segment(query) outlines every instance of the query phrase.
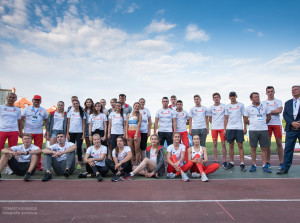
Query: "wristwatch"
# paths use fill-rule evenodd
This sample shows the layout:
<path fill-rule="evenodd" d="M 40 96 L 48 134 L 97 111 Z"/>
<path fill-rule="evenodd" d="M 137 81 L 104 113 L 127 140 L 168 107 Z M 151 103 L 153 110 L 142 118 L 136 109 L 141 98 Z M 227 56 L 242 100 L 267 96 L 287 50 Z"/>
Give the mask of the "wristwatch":
<path fill-rule="evenodd" d="M 26 151 L 26 155 L 29 155 L 29 151 Z"/>

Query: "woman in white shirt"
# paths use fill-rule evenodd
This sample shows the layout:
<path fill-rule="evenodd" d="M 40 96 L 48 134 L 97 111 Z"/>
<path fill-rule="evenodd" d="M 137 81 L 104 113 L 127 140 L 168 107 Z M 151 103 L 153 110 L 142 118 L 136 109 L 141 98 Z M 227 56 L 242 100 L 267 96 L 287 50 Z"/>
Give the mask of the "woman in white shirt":
<path fill-rule="evenodd" d="M 64 113 L 64 106 L 65 106 L 63 101 L 59 101 L 57 104 L 57 108 L 56 111 L 50 112 L 48 116 L 48 120 L 46 128 L 46 137 L 47 139 L 50 143 L 50 145 L 54 145 L 57 141 L 56 137 L 58 132 L 64 132 L 62 133 L 66 134 L 67 120 L 67 116 L 65 111 Z"/>
<path fill-rule="evenodd" d="M 128 145 L 132 150 L 133 155 L 131 160 L 133 165 L 139 165 L 140 159 L 140 147 L 141 137 L 140 128 L 142 120 L 142 116 L 139 111 L 140 105 L 137 101 L 133 106 L 133 110 L 132 113 L 127 114 L 127 135 Z"/>
<path fill-rule="evenodd" d="M 127 138 L 127 134 L 126 121 L 127 117 L 123 110 L 121 102 L 117 102 L 115 105 L 115 111 L 111 112 L 109 116 L 108 135 L 109 140 L 110 138 L 112 150 L 113 148 L 114 150 L 117 144 L 117 137 L 120 136 L 124 136 L 124 138 Z"/>
<path fill-rule="evenodd" d="M 219 168 L 219 164 L 217 163 L 213 163 L 209 165 L 206 166 L 207 160 L 208 160 L 207 151 L 206 147 L 200 146 L 200 139 L 199 135 L 194 135 L 193 138 L 193 146 L 188 149 L 188 162 L 192 162 L 193 164 L 191 168 L 190 167 L 190 171 L 192 174 L 192 178 L 200 178 L 201 175 L 201 179 L 204 183 L 208 181 L 207 174 L 214 172 Z"/>
<path fill-rule="evenodd" d="M 131 159 L 132 155 L 130 147 L 126 146 L 125 147 L 126 139 L 123 137 L 118 135 L 117 140 L 117 145 L 113 151 L 112 152 L 113 161 L 109 160 L 111 159 L 106 159 L 106 164 L 109 168 L 114 174 L 114 176 L 112 179 L 113 182 L 116 182 L 120 180 L 124 180 L 129 174 L 132 170 L 132 168 Z M 122 177 L 122 178 L 119 177 L 123 176 Z"/>
<path fill-rule="evenodd" d="M 88 148 L 85 155 L 84 160 L 86 167 L 87 172 L 86 173 L 82 173 L 78 176 L 79 178 L 96 177 L 98 181 L 102 181 L 103 180 L 102 176 L 104 176 L 108 173 L 109 169 L 105 164 L 105 162 L 107 151 L 107 147 L 103 145 L 101 145 L 101 138 L 99 134 L 94 134 L 92 138 L 93 142 L 94 145 Z"/>
<path fill-rule="evenodd" d="M 140 112 L 142 116 L 142 121 L 140 129 L 141 135 L 141 141 L 140 145 L 141 153 L 141 160 L 143 160 L 145 156 L 145 151 L 147 147 L 147 140 L 151 133 L 151 125 L 152 127 L 151 115 L 149 109 L 145 108 L 144 106 L 146 102 L 144 98 L 140 98 L 142 99 L 139 99 L 140 107 L 139 113 Z"/>
<path fill-rule="evenodd" d="M 85 137 L 85 124 L 86 118 L 84 110 L 80 107 L 80 104 L 78 100 L 73 100 L 73 109 L 70 110 L 67 114 L 68 119 L 67 126 L 67 138 L 70 142 L 75 143 L 76 140 L 77 148 L 77 152 L 78 160 L 77 169 L 81 169 L 81 165 L 85 165 L 84 164 L 82 160 L 82 146 L 83 140 Z"/>
<path fill-rule="evenodd" d="M 185 147 L 184 144 L 180 144 L 181 137 L 179 133 L 175 132 L 174 134 L 173 132 L 173 144 L 169 145 L 167 149 L 167 160 L 168 164 L 167 169 L 167 177 L 168 179 L 172 179 L 176 177 L 177 176 L 181 175 L 183 181 L 187 182 L 189 179 L 186 173 L 192 166 L 194 162 L 188 161 L 188 162 L 184 164 L 185 151 Z"/>
<path fill-rule="evenodd" d="M 101 137 L 101 144 L 107 146 L 106 140 L 107 130 L 107 117 L 105 113 L 103 111 L 102 106 L 100 102 L 98 102 L 95 104 L 94 113 L 90 114 L 89 121 L 89 137 L 92 142 L 92 136 L 95 134 L 99 134 Z"/>

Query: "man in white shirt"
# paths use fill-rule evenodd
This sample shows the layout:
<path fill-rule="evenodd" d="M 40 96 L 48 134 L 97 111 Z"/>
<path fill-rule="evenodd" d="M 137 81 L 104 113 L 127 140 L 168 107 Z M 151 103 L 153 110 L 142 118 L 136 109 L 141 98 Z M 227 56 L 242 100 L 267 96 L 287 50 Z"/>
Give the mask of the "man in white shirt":
<path fill-rule="evenodd" d="M 31 174 L 32 175 L 35 171 L 35 170 L 38 160 L 39 155 L 42 151 L 41 149 L 34 145 L 32 145 L 32 138 L 30 134 L 24 134 L 22 138 L 23 144 L 21 145 L 9 147 L 2 150 L 3 155 L 0 161 L 0 174 L 7 164 L 16 175 L 20 176 L 24 175 L 24 181 L 30 181 Z M 0 180 L 1 178 L 1 174 L 0 175 Z"/>
<path fill-rule="evenodd" d="M 245 123 L 249 125 L 249 134 L 251 150 L 252 165 L 249 171 L 254 173 L 256 170 L 256 152 L 258 141 L 261 148 L 261 155 L 263 166 L 262 170 L 267 173 L 271 173 L 271 169 L 266 164 L 267 153 L 267 149 L 271 144 L 267 124 L 270 121 L 271 117 L 270 111 L 260 101 L 259 93 L 255 92 L 250 93 L 250 97 L 252 104 L 247 107 L 245 111 Z"/>
<path fill-rule="evenodd" d="M 273 131 L 276 141 L 278 157 L 280 162 L 279 168 L 281 169 L 283 166 L 283 157 L 282 136 L 282 122 L 280 116 L 283 110 L 282 103 L 282 101 L 274 98 L 275 91 L 273 86 L 268 86 L 266 89 L 266 93 L 268 97 L 269 98 L 262 103 L 266 106 L 267 106 L 271 113 L 271 119 L 269 123 L 268 124 L 268 130 L 270 138 L 272 137 L 272 133 Z M 267 148 L 267 164 L 265 165 L 271 166 L 270 162 L 270 158 L 271 152 L 270 148 Z"/>
<path fill-rule="evenodd" d="M 31 134 L 35 145 L 40 148 L 42 149 L 43 141 L 43 125 L 47 126 L 47 118 L 48 118 L 46 109 L 42 107 L 40 107 L 42 100 L 41 96 L 35 94 L 32 100 L 33 105 L 31 106 L 26 107 L 22 112 L 22 121 L 25 120 L 24 133 Z M 37 166 L 37 170 L 42 171 L 41 164 L 41 157 L 40 155 L 39 160 Z"/>
<path fill-rule="evenodd" d="M 220 135 L 221 143 L 222 147 L 223 161 L 223 166 L 225 169 L 229 169 L 233 167 L 235 165 L 230 164 L 228 165 L 226 161 L 227 151 L 225 142 L 224 129 L 225 109 L 225 104 L 220 104 L 221 97 L 219 93 L 215 93 L 211 96 L 213 97 L 214 105 L 211 106 L 208 110 L 209 121 L 211 124 L 211 131 L 213 142 L 213 149 L 215 161 L 218 162 L 218 147 L 217 149 L 218 143 L 218 135 Z"/>
<path fill-rule="evenodd" d="M 51 168 L 52 166 L 57 176 L 64 175 L 65 177 L 69 177 L 72 174 L 75 169 L 75 155 L 76 145 L 70 142 L 66 142 L 66 137 L 63 132 L 59 132 L 57 135 L 57 143 L 53 145 L 52 145 L 48 148 L 43 149 L 43 153 L 45 154 L 45 168 L 46 172 L 43 179 L 41 180 L 44 182 L 48 181 L 52 179 Z"/>
<path fill-rule="evenodd" d="M 244 116 L 245 108 L 243 103 L 237 102 L 237 96 L 236 92 L 230 92 L 229 94 L 229 98 L 231 102 L 230 104 L 226 105 L 225 110 L 224 130 L 224 134 L 226 137 L 226 139 L 229 144 L 229 154 L 230 162 L 228 166 L 234 167 L 234 141 L 236 141 L 238 145 L 239 150 L 240 162 L 240 167 L 242 172 L 246 172 L 246 170 L 244 162 L 244 147 L 243 149 L 244 136 L 247 132 L 245 121 L 243 126 L 243 120 Z"/>
<path fill-rule="evenodd" d="M 179 99 L 176 103 L 176 108 L 177 106 L 176 113 L 176 122 L 177 128 L 176 132 L 177 132 L 180 134 L 182 143 L 184 144 L 186 149 L 185 151 L 189 150 L 188 149 L 189 147 L 189 142 L 187 130 L 187 124 L 189 123 L 189 119 L 190 117 L 188 112 L 184 110 L 183 109 L 183 102 L 180 100 Z M 185 160 L 187 163 L 187 152 L 185 154 L 184 162 Z"/>
<path fill-rule="evenodd" d="M 200 139 L 200 145 L 205 147 L 207 134 L 209 133 L 209 127 L 208 112 L 206 107 L 205 106 L 201 106 L 201 97 L 198 95 L 194 95 L 194 97 L 195 107 L 191 108 L 190 111 L 189 130 L 189 134 L 193 136 L 194 135 L 199 135 Z"/>
<path fill-rule="evenodd" d="M 21 110 L 13 104 L 17 101 L 17 95 L 14 93 L 9 93 L 6 98 L 7 102 L 5 105 L 0 105 L 0 151 L 5 147 L 5 143 L 7 139 L 8 141 L 8 145 L 9 147 L 16 146 L 18 142 L 18 137 L 22 138 L 23 133 L 22 130 Z"/>
<path fill-rule="evenodd" d="M 160 145 L 162 146 L 164 145 L 164 141 L 166 140 L 168 146 L 172 144 L 173 140 L 172 141 L 173 129 L 174 131 L 177 129 L 176 118 L 176 112 L 168 107 L 169 101 L 168 97 L 164 97 L 163 96 L 162 101 L 163 108 L 158 110 L 155 117 L 154 129 L 154 133 L 158 133 L 160 140 Z M 159 124 L 159 130 L 158 127 L 158 122 Z"/>
<path fill-rule="evenodd" d="M 171 101 L 171 105 L 170 103 L 169 108 L 173 109 L 175 112 L 177 108 L 176 104 L 177 106 L 177 97 L 174 95 L 173 95 L 170 97 Z"/>

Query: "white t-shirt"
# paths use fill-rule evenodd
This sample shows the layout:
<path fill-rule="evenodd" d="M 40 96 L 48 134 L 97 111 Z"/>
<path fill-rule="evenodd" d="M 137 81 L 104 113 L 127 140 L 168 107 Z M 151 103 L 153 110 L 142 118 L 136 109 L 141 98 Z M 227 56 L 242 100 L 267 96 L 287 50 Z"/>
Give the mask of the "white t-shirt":
<path fill-rule="evenodd" d="M 25 123 L 24 132 L 27 133 L 38 134 L 42 134 L 43 132 L 43 123 L 44 119 L 47 119 L 47 111 L 43 107 L 35 108 L 32 106 L 27 106 L 22 112 L 22 116 L 26 117 L 25 118 Z"/>
<path fill-rule="evenodd" d="M 87 109 L 86 113 L 85 111 L 86 117 L 86 121 L 89 125 L 90 121 L 90 117 L 89 119 L 90 115 L 90 109 Z"/>
<path fill-rule="evenodd" d="M 65 142 L 65 145 L 62 147 L 60 147 L 58 143 L 55 144 L 50 146 L 49 148 L 53 151 L 58 152 L 63 152 L 68 149 L 75 144 L 71 143 L 72 142 Z M 62 156 L 58 157 L 57 158 L 58 161 L 62 161 L 67 159 L 67 154 L 63 154 Z"/>
<path fill-rule="evenodd" d="M 63 124 L 64 120 L 63 113 L 58 113 L 56 110 L 54 113 L 53 121 L 54 119 L 53 126 L 53 130 L 63 130 Z"/>
<path fill-rule="evenodd" d="M 243 103 L 239 103 L 239 102 L 235 104 L 230 104 L 226 105 L 225 110 L 225 115 L 228 115 L 228 121 L 226 129 L 232 129 L 239 130 L 243 130 L 243 123 L 242 118 L 245 112 L 245 108 Z"/>
<path fill-rule="evenodd" d="M 124 127 L 123 122 L 127 120 L 127 115 L 124 113 L 122 118 L 120 113 L 112 112 L 111 112 L 109 116 L 109 119 L 111 119 L 111 134 L 116 134 L 120 135 L 124 134 Z"/>
<path fill-rule="evenodd" d="M 217 106 L 213 105 L 208 109 L 208 116 L 212 116 L 212 118 L 211 129 L 214 130 L 224 129 L 225 110 L 225 105 L 226 104 L 221 104 Z"/>
<path fill-rule="evenodd" d="M 248 117 L 250 123 L 249 126 L 249 131 L 257 131 L 268 130 L 268 128 L 266 122 L 266 115 L 270 113 L 270 112 L 267 108 L 267 107 L 262 104 L 261 104 L 257 107 L 252 104 L 248 106 L 245 111 L 245 116 Z"/>
<path fill-rule="evenodd" d="M 74 112 L 74 110 L 70 110 L 67 115 L 67 119 L 68 118 L 70 119 L 69 132 L 72 133 L 79 133 L 83 132 L 82 121 L 79 110 L 78 112 Z M 83 119 L 86 119 L 86 117 L 84 113 Z"/>
<path fill-rule="evenodd" d="M 179 132 L 183 132 L 187 131 L 186 122 L 190 117 L 188 112 L 184 110 L 180 112 L 176 111 L 176 115 L 177 129 L 176 131 Z"/>
<path fill-rule="evenodd" d="M 15 106 L 11 107 L 4 105 L 0 105 L 0 132 L 8 132 L 19 131 L 18 126 L 18 120 L 21 119 L 21 109 Z"/>
<path fill-rule="evenodd" d="M 92 113 L 89 117 L 89 123 L 92 123 L 92 132 L 96 131 L 96 129 L 103 130 L 104 130 L 104 122 L 107 121 L 107 116 L 103 113 L 101 113 L 97 115 L 93 114 Z"/>
<path fill-rule="evenodd" d="M 282 107 L 282 101 L 277 99 L 275 99 L 271 101 L 270 100 L 266 100 L 262 103 L 266 106 L 267 106 L 269 111 L 275 110 L 279 108 L 280 107 Z M 269 123 L 266 125 L 282 125 L 281 119 L 280 118 L 280 114 L 275 114 L 277 115 L 271 115 L 271 119 Z"/>
<path fill-rule="evenodd" d="M 107 154 L 107 147 L 102 145 L 101 145 L 99 149 L 96 150 L 94 146 L 90 146 L 87 150 L 86 153 L 91 155 L 94 158 L 101 158 L 102 153 L 103 154 Z M 104 158 L 102 161 L 94 161 L 95 165 L 100 166 L 105 166 L 105 155 Z"/>
<path fill-rule="evenodd" d="M 194 107 L 190 109 L 190 117 L 192 117 L 192 129 L 202 129 L 206 128 L 206 123 L 205 119 L 207 115 L 208 117 L 207 108 L 205 106 L 202 106 L 198 107 Z"/>
<path fill-rule="evenodd" d="M 175 111 L 169 108 L 167 109 L 159 109 L 157 112 L 155 117 L 159 118 L 159 132 L 173 132 L 172 125 L 172 119 L 177 117 Z"/>
<path fill-rule="evenodd" d="M 31 144 L 29 148 L 25 149 L 24 144 L 20 145 L 11 147 L 11 149 L 15 152 L 19 151 L 23 152 L 32 151 L 39 149 L 40 149 L 40 148 L 32 144 Z M 26 155 L 21 155 L 17 156 L 19 157 L 19 162 L 30 162 L 31 160 L 32 155 L 30 154 Z"/>
<path fill-rule="evenodd" d="M 172 107 L 174 106 L 172 106 L 168 107 L 175 111 L 177 110 L 177 106 Z"/>
<path fill-rule="evenodd" d="M 152 116 L 151 115 L 149 109 L 145 108 L 143 110 L 139 110 L 141 115 L 142 115 L 142 122 L 140 128 L 140 132 L 143 133 L 148 133 L 148 118 Z"/>
<path fill-rule="evenodd" d="M 150 152 L 150 160 L 155 161 L 153 162 L 157 163 L 157 156 L 156 149 L 152 149 L 151 147 Z"/>
<path fill-rule="evenodd" d="M 124 146 L 124 149 L 121 151 L 119 151 L 118 156 L 118 162 L 120 162 L 126 157 L 128 152 L 131 152 L 131 150 L 129 146 Z M 116 157 L 116 153 L 115 148 L 112 152 L 112 157 Z"/>
<path fill-rule="evenodd" d="M 179 161 L 181 157 L 181 153 L 182 151 L 185 152 L 186 150 L 184 144 L 179 144 L 179 149 L 177 150 L 175 149 L 173 144 L 169 146 L 168 145 L 167 152 L 170 152 L 171 154 L 171 156 L 175 154 L 177 158 L 178 162 Z M 183 166 L 183 160 L 180 164 L 180 166 Z"/>
<path fill-rule="evenodd" d="M 200 149 L 199 152 L 195 151 L 194 147 L 192 147 L 192 151 L 191 158 L 193 160 L 197 153 L 198 154 L 199 154 L 202 160 L 203 158 L 204 160 L 204 153 L 202 148 L 200 145 Z"/>

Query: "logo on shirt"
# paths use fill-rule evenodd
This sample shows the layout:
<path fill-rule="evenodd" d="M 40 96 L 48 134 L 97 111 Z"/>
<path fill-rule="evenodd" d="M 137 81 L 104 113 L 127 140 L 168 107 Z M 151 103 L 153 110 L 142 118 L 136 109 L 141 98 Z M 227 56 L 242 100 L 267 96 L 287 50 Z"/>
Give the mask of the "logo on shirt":
<path fill-rule="evenodd" d="M 235 107 L 231 107 L 230 105 L 229 110 L 235 110 L 239 109 L 239 106 Z"/>
<path fill-rule="evenodd" d="M 162 111 L 161 110 L 161 114 L 170 114 L 170 111 L 169 111 L 166 113 L 165 113 Z"/>
<path fill-rule="evenodd" d="M 8 108 L 4 108 L 4 111 L 7 112 L 16 112 L 16 109 L 15 108 L 11 110 Z"/>

